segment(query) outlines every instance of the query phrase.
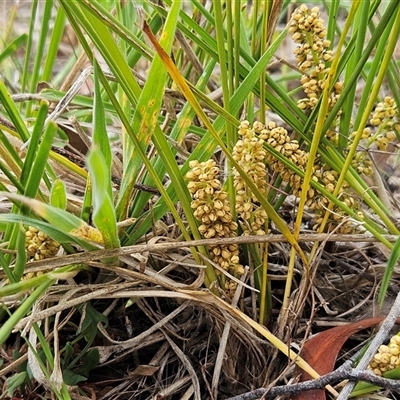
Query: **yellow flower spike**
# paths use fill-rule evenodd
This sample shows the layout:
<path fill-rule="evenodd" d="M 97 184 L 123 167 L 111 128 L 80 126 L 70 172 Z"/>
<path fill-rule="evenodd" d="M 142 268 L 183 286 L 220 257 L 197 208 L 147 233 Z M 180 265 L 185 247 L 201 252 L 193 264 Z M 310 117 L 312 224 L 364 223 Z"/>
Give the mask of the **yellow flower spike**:
<path fill-rule="evenodd" d="M 399 334 L 398 334 L 394 336 L 390 339 L 390 343 L 392 343 L 396 344 L 400 346 L 400 338 Z"/>
<path fill-rule="evenodd" d="M 231 209 L 228 200 L 228 195 L 225 191 L 221 190 L 221 184 L 217 177 L 219 173 L 219 169 L 214 160 L 209 160 L 205 162 L 192 161 L 190 164 L 191 168 L 186 175 L 188 181 L 188 187 L 194 199 L 190 205 L 194 210 L 194 217 L 202 223 L 198 229 L 199 233 L 205 238 L 222 237 L 231 237 L 236 235 L 237 225 L 232 219 Z M 222 246 L 214 246 L 210 248 L 210 256 L 213 262 L 218 265 L 223 269 L 228 270 L 239 262 L 237 246 L 230 247 Z M 232 257 L 235 263 L 232 262 Z"/>
<path fill-rule="evenodd" d="M 60 247 L 60 243 L 51 239 L 48 235 L 41 231 L 36 228 L 30 226 L 25 234 L 26 249 L 29 257 L 31 257 L 37 260 L 39 259 L 43 259 L 52 257 L 56 255 Z"/>
<path fill-rule="evenodd" d="M 95 243 L 101 244 L 105 244 L 104 243 L 102 235 L 99 230 L 86 224 L 82 224 L 79 228 L 72 230 L 70 233 L 75 236 L 82 239 L 91 241 Z"/>
<path fill-rule="evenodd" d="M 389 351 L 392 356 L 398 356 L 400 353 L 400 347 L 396 344 L 389 344 Z"/>

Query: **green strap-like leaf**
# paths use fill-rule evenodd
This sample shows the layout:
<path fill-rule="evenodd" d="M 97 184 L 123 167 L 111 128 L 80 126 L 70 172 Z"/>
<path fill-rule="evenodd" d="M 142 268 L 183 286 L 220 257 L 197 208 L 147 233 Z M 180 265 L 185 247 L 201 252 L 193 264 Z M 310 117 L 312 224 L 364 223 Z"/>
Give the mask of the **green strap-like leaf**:
<path fill-rule="evenodd" d="M 106 164 L 107 170 L 107 177 L 111 178 L 111 169 L 112 157 L 109 138 L 107 133 L 105 113 L 99 81 L 99 66 L 96 60 L 94 63 L 94 98 L 93 121 L 94 125 L 93 128 L 93 145 L 101 151 L 103 155 Z"/>
<path fill-rule="evenodd" d="M 29 207 L 31 210 L 42 218 L 46 220 L 61 231 L 67 234 L 73 235 L 88 242 L 103 243 L 103 238 L 99 231 L 85 223 L 83 220 L 68 212 L 31 198 L 7 192 L 0 192 L 1 195 L 11 200 L 19 202 Z"/>
<path fill-rule="evenodd" d="M 143 150 L 146 149 L 158 124 L 158 117 L 163 99 L 165 84 L 167 73 L 159 56 L 154 56 L 146 82 L 141 94 L 133 117 L 132 130 L 137 136 L 138 141 Z M 125 152 L 127 161 L 126 170 L 129 174 L 125 173 L 121 185 L 117 207 L 117 213 L 120 214 L 120 208 L 126 208 L 126 203 L 132 189 L 131 183 L 135 181 L 142 165 L 142 160 L 137 154 L 137 148 L 131 144 L 127 148 L 129 155 Z M 168 14 L 161 37 L 161 44 L 166 51 L 170 52 L 175 36 L 174 34 L 176 27 L 180 6 L 180 1 L 175 1 Z M 127 186 L 126 182 L 131 182 Z"/>
<path fill-rule="evenodd" d="M 27 34 L 23 34 L 19 36 L 3 50 L 0 54 L 0 63 L 1 63 L 6 59 L 13 54 L 22 46 L 26 43 L 27 39 Z"/>
<path fill-rule="evenodd" d="M 93 221 L 98 230 L 101 232 L 106 248 L 115 248 L 120 246 L 117 231 L 115 208 L 111 194 L 110 171 L 103 155 L 99 148 L 94 148 L 88 155 L 87 160 L 91 178 L 93 194 Z"/>
<path fill-rule="evenodd" d="M 66 188 L 64 183 L 61 179 L 57 179 L 57 180 L 53 182 L 53 185 L 51 189 L 50 196 L 50 204 L 55 207 L 65 210 L 67 205 L 67 199 Z"/>

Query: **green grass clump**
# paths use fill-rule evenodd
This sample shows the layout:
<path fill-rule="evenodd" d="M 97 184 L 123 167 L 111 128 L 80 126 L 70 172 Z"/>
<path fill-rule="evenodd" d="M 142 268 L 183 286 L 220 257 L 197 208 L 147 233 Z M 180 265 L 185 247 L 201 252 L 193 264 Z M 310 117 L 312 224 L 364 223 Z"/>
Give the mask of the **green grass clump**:
<path fill-rule="evenodd" d="M 212 348 L 212 359 L 222 360 L 226 344 L 250 350 L 245 355 L 231 354 L 230 365 L 222 363 L 206 373 L 213 375 L 210 391 L 216 398 L 218 390 L 229 396 L 244 388 L 269 385 L 283 370 L 263 369 L 276 355 L 266 343 L 253 335 L 254 330 L 315 377 L 316 373 L 284 345 L 297 335 L 297 318 L 313 318 L 313 279 L 319 276 L 319 257 L 330 234 L 363 234 L 374 237 L 389 253 L 397 249 L 387 235 L 399 235 L 399 228 L 392 218 L 393 208 L 376 157 L 395 154 L 400 137 L 397 45 L 400 31 L 400 6 L 396 0 L 384 2 L 323 2 L 320 8 L 286 1 L 264 2 L 197 2 L 110 2 L 61 0 L 30 3 L 30 11 L 8 4 L 8 26 L 0 34 L 2 72 L 0 76 L 0 187 L 3 211 L 0 217 L 0 262 L 2 273 L 0 324 L 0 344 L 5 346 L 17 336 L 25 341 L 29 368 L 3 370 L 7 395 L 28 394 L 36 381 L 58 398 L 71 398 L 67 389 L 94 376 L 112 354 L 119 354 L 136 337 L 160 334 L 178 357 L 174 362 L 185 366 L 196 398 L 208 394 L 199 363 L 196 371 L 185 354 L 170 341 L 168 323 L 185 309 L 202 314 L 198 324 L 222 345 Z M 107 331 L 130 313 L 135 321 L 122 340 L 112 338 Z M 393 272 L 393 256 L 382 276 L 379 304 L 385 299 Z M 230 382 L 238 382 L 248 358 L 254 360 L 240 390 L 236 385 L 229 394 Z M 173 367 L 159 373 L 167 386 L 172 384 Z M 302 235 L 310 230 L 321 235 L 303 246 Z M 136 365 L 151 365 L 152 359 L 140 353 Z M 282 234 L 280 248 L 273 244 L 272 235 Z M 195 350 L 203 357 L 207 343 Z M 242 325 L 236 333 L 230 327 Z M 143 328 L 136 320 L 145 320 Z"/>

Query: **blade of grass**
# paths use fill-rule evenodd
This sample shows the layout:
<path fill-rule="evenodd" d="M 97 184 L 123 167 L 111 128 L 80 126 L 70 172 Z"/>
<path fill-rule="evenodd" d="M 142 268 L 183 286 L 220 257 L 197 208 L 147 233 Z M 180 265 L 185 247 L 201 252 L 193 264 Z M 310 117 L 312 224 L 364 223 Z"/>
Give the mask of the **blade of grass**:
<path fill-rule="evenodd" d="M 113 38 L 110 33 L 104 26 L 100 20 L 85 9 L 81 9 L 78 4 L 61 1 L 67 16 L 74 28 L 90 60 L 93 61 L 93 54 L 75 21 L 86 21 L 84 28 L 95 44 L 112 71 L 130 102 L 136 106 L 137 100 L 141 93 L 141 89 L 135 80 L 125 59 L 119 50 Z M 128 160 L 124 168 L 124 173 L 120 187 L 119 196 L 116 208 L 117 218 L 121 219 L 125 218 L 131 194 L 140 165 L 140 157 L 135 156 L 132 152 L 137 152 L 136 147 L 132 145 L 132 138 L 128 141 L 124 139 L 124 160 Z M 135 128 L 140 129 L 141 121 L 141 114 L 145 111 L 149 104 L 143 105 L 139 107 L 135 107 L 136 113 Z M 147 139 L 142 132 L 140 136 L 142 141 Z M 103 87 L 107 87 L 102 75 Z M 152 104 L 152 108 L 156 108 L 156 104 Z M 146 144 L 141 142 L 140 145 L 143 146 Z M 157 81 L 152 84 L 157 85 Z M 153 124 L 155 122 L 152 115 Z"/>
<path fill-rule="evenodd" d="M 267 34 L 268 30 L 268 20 L 270 16 L 271 6 L 272 4 L 267 0 L 262 3 L 263 10 L 261 20 L 261 33 L 259 37 L 259 53 L 262 54 L 265 52 L 268 40 Z M 260 85 L 260 103 L 259 118 L 261 123 L 265 124 L 266 112 L 266 105 L 263 99 L 266 99 L 266 85 Z M 266 71 L 263 71 L 260 77 L 260 82 L 265 82 L 266 76 Z"/>
<path fill-rule="evenodd" d="M 26 237 L 25 235 L 25 231 L 21 225 L 15 225 L 18 230 L 18 235 L 16 243 L 16 248 L 17 252 L 16 256 L 15 265 L 13 270 L 14 280 L 11 280 L 11 282 L 18 282 L 22 277 L 25 270 L 27 259 L 27 254 L 25 246 Z"/>
<path fill-rule="evenodd" d="M 54 181 L 51 190 L 49 200 L 50 204 L 55 207 L 60 209 L 65 210 L 67 205 L 67 198 L 66 187 L 64 183 L 61 179 L 56 179 L 58 180 Z"/>
<path fill-rule="evenodd" d="M 11 120 L 14 126 L 16 131 L 23 142 L 25 142 L 29 139 L 30 135 L 26 126 L 22 118 L 20 113 L 11 98 L 11 96 L 6 87 L 0 78 L 0 101 L 6 112 L 8 116 Z"/>
<path fill-rule="evenodd" d="M 384 273 L 381 284 L 378 296 L 378 304 L 381 309 L 386 297 L 388 288 L 391 281 L 392 275 L 400 257 L 400 236 L 393 248 Z"/>
<path fill-rule="evenodd" d="M 11 200 L 19 202 L 27 206 L 40 217 L 46 220 L 62 231 L 86 240 L 97 243 L 103 243 L 103 239 L 101 233 L 96 229 L 86 224 L 83 220 L 68 212 L 36 200 L 23 196 L 6 192 L 0 192 L 1 195 Z"/>
<path fill-rule="evenodd" d="M 42 75 L 42 80 L 46 82 L 50 82 L 52 76 L 52 72 L 57 55 L 60 45 L 61 40 L 64 33 L 65 23 L 66 19 L 65 14 L 62 8 L 58 8 L 56 17 L 54 23 L 52 33 L 49 41 L 45 63 Z"/>
<path fill-rule="evenodd" d="M 356 32 L 356 41 L 354 50 L 346 64 L 345 77 L 343 86 L 347 86 L 347 81 L 351 76 L 358 62 L 362 56 L 368 24 L 369 5 L 369 1 L 363 1 L 359 10 L 357 11 L 353 26 L 353 28 Z M 348 136 L 350 133 L 350 127 L 352 115 L 352 110 L 355 102 L 356 86 L 354 83 L 350 88 L 350 90 L 343 103 L 343 112 L 341 115 L 339 129 L 340 133 L 338 143 L 339 148 L 343 149 L 347 147 L 348 140 Z"/>
<path fill-rule="evenodd" d="M 29 77 L 31 60 L 32 48 L 34 41 L 34 32 L 36 17 L 38 6 L 38 0 L 32 0 L 32 8 L 31 15 L 29 21 L 29 28 L 28 37 L 25 55 L 24 60 L 24 64 L 22 73 L 21 86 L 21 91 L 24 92 L 27 90 L 27 86 Z M 21 110 L 23 106 L 21 103 Z"/>
<path fill-rule="evenodd" d="M 181 110 L 177 119 L 171 130 L 169 137 L 179 144 L 181 144 L 189 130 L 192 129 L 191 124 L 195 114 L 189 103 L 186 103 Z M 151 195 L 145 192 L 140 192 L 140 194 L 134 198 L 134 202 L 131 213 L 132 217 L 139 217 L 143 212 Z M 215 67 L 215 61 L 212 59 L 204 69 L 203 75 L 199 79 L 196 88 L 198 92 L 204 91 L 206 85 Z M 160 157 L 154 162 L 154 168 L 158 176 L 164 176 L 165 174 L 167 163 Z M 154 183 L 147 175 L 142 183 L 151 187 Z M 157 130 L 154 132 L 161 138 L 165 135 Z M 181 194 L 175 198 L 185 198 L 186 194 L 183 197 Z M 170 149 L 175 155 L 176 153 L 176 149 Z M 125 245 L 132 244 L 129 240 Z M 166 148 L 171 146 L 165 145 Z M 158 154 L 162 155 L 163 151 Z M 177 162 L 174 160 L 173 165 Z M 178 188 L 180 187 L 178 183 Z"/>
<path fill-rule="evenodd" d="M 12 41 L 0 54 L 0 63 L 4 62 L 7 58 L 16 53 L 16 52 L 20 47 L 24 46 L 27 41 L 28 36 L 26 35 L 28 34 L 22 34 Z"/>
<path fill-rule="evenodd" d="M 112 155 L 106 125 L 105 115 L 99 82 L 99 67 L 96 61 L 94 63 L 94 83 L 95 87 L 94 102 L 94 121 L 93 144 L 92 149 L 89 153 L 87 159 L 88 166 L 91 176 L 91 187 L 93 198 L 93 222 L 102 235 L 104 242 L 106 248 L 115 248 L 120 246 L 118 235 L 115 210 L 113 202 L 111 174 Z"/>
<path fill-rule="evenodd" d="M 3 172 L 15 186 L 23 192 L 24 191 L 24 187 L 19 180 L 21 173 L 22 166 L 22 162 L 15 148 L 10 142 L 5 134 L 0 129 L 0 144 L 1 142 L 0 150 L 0 154 L 1 158 L 0 163 L 1 169 Z"/>
<path fill-rule="evenodd" d="M 93 185 L 93 222 L 101 234 L 103 240 L 106 248 L 116 248 L 120 246 L 116 221 L 115 209 L 111 192 L 110 170 L 103 154 L 98 148 L 93 148 L 88 155 L 87 158 L 88 167 L 91 175 L 91 181 Z"/>
<path fill-rule="evenodd" d="M 48 103 L 43 101 L 42 101 L 39 108 L 27 151 L 25 158 L 24 164 L 21 172 L 20 181 L 24 185 L 26 190 L 26 185 L 30 175 L 32 175 L 33 167 L 37 151 L 48 111 Z M 29 197 L 35 197 L 37 191 L 32 191 L 32 195 Z M 50 141 L 50 145 L 52 142 L 52 137 L 49 137 Z M 24 194 L 25 190 L 22 193 Z M 47 161 L 47 155 L 46 158 Z M 41 180 L 41 174 L 40 177 Z"/>
<path fill-rule="evenodd" d="M 96 1 L 80 0 L 80 5 L 90 12 L 95 17 L 103 22 L 105 26 L 109 27 L 115 33 L 125 41 L 131 47 L 136 51 L 138 55 L 141 55 L 150 61 L 152 58 L 151 52 L 146 43 L 140 40 L 140 31 L 129 29 L 117 18 L 115 16 L 102 6 L 102 4 Z M 137 8 L 136 10 L 137 14 L 140 14 Z M 138 15 L 139 20 L 141 15 Z"/>
<path fill-rule="evenodd" d="M 132 127 L 133 131 L 136 132 L 139 143 L 143 150 L 147 149 L 154 131 L 157 129 L 158 116 L 162 102 L 165 83 L 166 82 L 167 74 L 159 57 L 155 56 L 151 65 L 150 70 L 148 74 L 148 78 L 140 96 L 138 102 L 135 112 L 133 116 Z M 130 156 L 128 159 L 127 170 L 132 171 L 131 176 L 127 176 L 130 184 L 124 186 L 124 177 L 121 187 L 117 204 L 117 214 L 120 215 L 118 210 L 128 208 L 127 200 L 131 195 L 132 187 L 131 183 L 135 181 L 142 165 L 142 161 L 137 155 L 137 148 L 130 146 Z M 180 2 L 176 1 L 169 11 L 161 37 L 164 45 L 169 52 L 172 46 L 180 6 Z"/>
<path fill-rule="evenodd" d="M 40 182 L 43 177 L 44 179 L 44 172 L 48 162 L 49 153 L 52 145 L 53 139 L 55 135 L 57 129 L 57 125 L 51 121 L 45 129 L 43 135 L 42 140 L 38 148 L 36 156 L 32 164 L 28 164 L 27 166 L 29 173 L 27 180 L 24 194 L 29 197 L 35 197 L 39 189 Z"/>
<path fill-rule="evenodd" d="M 99 70 L 100 68 L 96 60 L 93 65 L 94 71 L 94 99 L 93 118 L 94 122 L 93 137 L 93 145 L 102 153 L 104 158 L 105 164 L 108 170 L 105 178 L 111 180 L 111 172 L 112 156 L 110 144 L 106 127 L 106 120 L 105 111 L 103 103 L 102 98 L 99 82 Z M 107 194 L 111 195 L 111 187 L 109 192 Z"/>
<path fill-rule="evenodd" d="M 10 335 L 16 324 L 18 322 L 27 314 L 29 313 L 35 303 L 41 299 L 48 288 L 54 283 L 57 277 L 53 276 L 44 275 L 34 279 L 35 286 L 39 285 L 28 298 L 25 299 L 22 303 L 8 319 L 1 325 L 0 330 L 0 345 L 4 344 Z M 16 291 L 16 293 L 22 293 L 21 286 L 27 288 L 28 285 L 25 282 L 25 286 L 18 283 L 13 285 L 19 285 L 19 291 Z M 0 289 L 0 297 L 3 297 L 7 293 L 4 289 Z"/>
<path fill-rule="evenodd" d="M 38 83 L 41 70 L 42 61 L 44 58 L 44 54 L 46 43 L 47 36 L 50 24 L 51 19 L 51 15 L 53 7 L 53 0 L 47 0 L 44 4 L 43 16 L 41 16 L 41 28 L 39 38 L 37 42 L 37 47 L 35 53 L 35 58 L 33 67 L 30 78 L 29 90 L 32 94 L 36 92 L 36 88 Z M 30 117 L 32 114 L 32 102 L 28 102 L 25 114 L 26 117 Z M 25 66 L 28 68 L 28 65 Z"/>
<path fill-rule="evenodd" d="M 56 227 L 50 223 L 45 222 L 40 220 L 28 217 L 17 214 L 0 214 L 0 230 L 4 230 L 8 225 L 15 224 L 22 224 L 25 226 L 32 226 L 38 229 L 46 234 L 54 240 L 62 244 L 70 253 L 74 252 L 73 248 L 67 245 L 68 243 L 72 243 L 77 245 L 85 249 L 90 250 L 94 250 L 99 248 L 75 236 L 67 233 L 62 229 Z"/>

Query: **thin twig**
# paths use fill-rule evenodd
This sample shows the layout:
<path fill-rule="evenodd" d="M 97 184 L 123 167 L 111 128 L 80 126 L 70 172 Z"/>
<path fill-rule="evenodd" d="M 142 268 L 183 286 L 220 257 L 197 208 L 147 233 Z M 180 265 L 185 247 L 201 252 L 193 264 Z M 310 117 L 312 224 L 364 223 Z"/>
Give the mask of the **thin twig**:
<path fill-rule="evenodd" d="M 93 260 L 98 260 L 104 258 L 131 254 L 136 253 L 164 251 L 183 248 L 214 245 L 215 246 L 231 244 L 262 243 L 272 243 L 287 242 L 287 239 L 282 235 L 272 235 L 249 236 L 245 236 L 230 238 L 217 238 L 177 242 L 173 241 L 162 243 L 135 245 L 123 247 L 115 249 L 99 250 L 57 257 L 50 259 L 34 261 L 27 264 L 27 267 L 40 267 L 53 268 L 73 264 L 77 264 Z M 372 236 L 367 236 L 367 234 L 348 234 L 344 235 L 340 234 L 335 235 L 321 234 L 303 234 L 298 238 L 298 242 L 328 241 L 331 242 L 357 242 L 364 243 L 379 242 L 379 240 Z M 394 242 L 398 239 L 398 235 L 384 235 L 383 237 L 390 242 Z"/>
<path fill-rule="evenodd" d="M 347 379 L 352 381 L 360 381 L 367 382 L 380 387 L 398 392 L 400 391 L 400 381 L 379 377 L 370 371 L 364 370 L 362 371 L 350 368 L 349 366 L 342 366 L 336 370 L 317 379 L 289 385 L 279 386 L 269 389 L 261 388 L 227 399 L 228 400 L 250 400 L 257 399 L 261 397 L 266 398 L 274 398 L 277 396 L 287 395 L 292 396 L 310 390 L 322 389 L 327 385 Z"/>

